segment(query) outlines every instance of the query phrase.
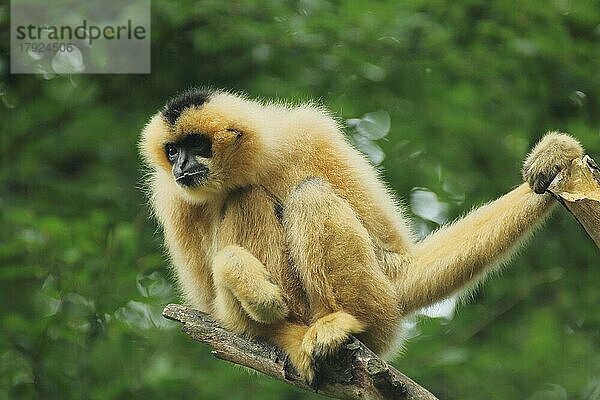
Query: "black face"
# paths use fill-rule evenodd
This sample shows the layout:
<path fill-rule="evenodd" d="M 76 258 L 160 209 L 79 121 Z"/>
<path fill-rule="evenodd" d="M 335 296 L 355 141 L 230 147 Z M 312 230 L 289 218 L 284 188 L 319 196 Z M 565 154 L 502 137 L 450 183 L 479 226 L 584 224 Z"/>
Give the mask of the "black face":
<path fill-rule="evenodd" d="M 212 156 L 210 139 L 205 136 L 198 134 L 190 134 L 181 141 L 174 143 L 169 143 L 165 145 L 165 152 L 168 159 L 172 166 L 173 176 L 178 184 L 185 187 L 192 187 L 200 184 L 209 176 L 209 170 L 207 166 L 198 160 L 198 158 L 209 158 Z"/>

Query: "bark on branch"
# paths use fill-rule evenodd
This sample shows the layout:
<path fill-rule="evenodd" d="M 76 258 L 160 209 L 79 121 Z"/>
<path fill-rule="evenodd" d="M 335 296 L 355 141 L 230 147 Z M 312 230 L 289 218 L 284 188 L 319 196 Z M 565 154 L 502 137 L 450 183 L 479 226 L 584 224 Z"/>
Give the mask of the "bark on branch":
<path fill-rule="evenodd" d="M 581 159 L 574 159 L 570 167 L 562 171 L 553 181 L 548 189 L 575 217 L 600 249 L 600 170 L 598 166 L 588 155 Z"/>
<path fill-rule="evenodd" d="M 347 344 L 332 359 L 326 360 L 320 365 L 320 383 L 317 392 L 326 396 L 343 399 L 389 399 L 412 400 L 437 400 L 431 393 L 397 370 L 383 361 L 357 339 L 352 338 L 351 342 Z M 169 304 L 163 311 L 164 317 L 183 323 L 182 330 L 194 339 L 208 344 L 215 349 L 211 352 L 215 357 L 250 368 L 306 390 L 314 390 L 302 380 L 284 354 L 274 346 L 238 336 L 222 327 L 207 314 L 176 304 Z"/>

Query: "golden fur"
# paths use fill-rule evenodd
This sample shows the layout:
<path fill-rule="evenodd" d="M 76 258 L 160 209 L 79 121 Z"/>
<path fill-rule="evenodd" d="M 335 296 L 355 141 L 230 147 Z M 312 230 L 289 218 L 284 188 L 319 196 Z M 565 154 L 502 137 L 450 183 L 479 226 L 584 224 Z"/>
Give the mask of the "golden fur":
<path fill-rule="evenodd" d="M 185 107 L 173 125 L 160 113 L 155 114 L 142 132 L 139 151 L 152 171 L 149 183 L 153 210 L 164 231 L 165 239 L 182 293 L 189 305 L 214 315 L 230 330 L 267 339 L 284 349 L 298 370 L 309 382 L 315 378 L 311 360 L 334 351 L 352 333 L 378 353 L 393 353 L 398 344 L 400 320 L 416 310 L 477 284 L 494 268 L 504 262 L 548 214 L 555 202 L 549 194 L 535 194 L 529 186 L 542 193 L 551 178 L 572 159 L 584 154 L 579 142 L 564 134 L 550 133 L 535 147 L 525 163 L 522 176 L 528 182 L 416 243 L 397 203 L 371 165 L 347 141 L 336 121 L 321 108 L 313 105 L 291 106 L 259 103 L 234 94 L 217 91 L 204 104 Z M 185 188 L 176 184 L 163 146 L 193 133 L 204 134 L 212 140 L 212 157 L 200 160 L 211 170 L 207 181 L 197 187 Z"/>

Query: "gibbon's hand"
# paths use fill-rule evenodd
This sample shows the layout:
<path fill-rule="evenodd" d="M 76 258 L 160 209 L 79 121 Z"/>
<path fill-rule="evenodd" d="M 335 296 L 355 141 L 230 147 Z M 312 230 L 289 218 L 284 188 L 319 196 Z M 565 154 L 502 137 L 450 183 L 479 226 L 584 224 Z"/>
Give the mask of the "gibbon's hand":
<path fill-rule="evenodd" d="M 531 151 L 525 160 L 522 170 L 523 180 L 528 183 L 535 193 L 541 194 L 545 192 L 549 185 L 560 171 L 568 167 L 574 159 L 584 156 L 584 150 L 578 141 L 572 137 L 566 134 L 557 132 L 550 132 L 541 139 Z"/>

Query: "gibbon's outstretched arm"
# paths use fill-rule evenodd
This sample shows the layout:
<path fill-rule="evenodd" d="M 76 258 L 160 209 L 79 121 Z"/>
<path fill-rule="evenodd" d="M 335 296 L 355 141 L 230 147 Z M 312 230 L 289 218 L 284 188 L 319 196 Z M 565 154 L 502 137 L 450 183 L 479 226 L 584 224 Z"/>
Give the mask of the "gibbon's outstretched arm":
<path fill-rule="evenodd" d="M 441 300 L 458 291 L 476 286 L 492 270 L 508 260 L 517 248 L 545 218 L 555 202 L 549 194 L 537 196 L 525 183 L 494 201 L 475 210 L 463 218 L 429 235 L 415 246 L 412 261 L 399 284 L 399 302 L 404 312 L 410 312 Z"/>
<path fill-rule="evenodd" d="M 549 214 L 556 202 L 550 195 L 544 192 L 553 179 L 560 170 L 567 167 L 572 160 L 583 155 L 583 149 L 577 141 L 569 136 L 557 133 L 549 133 L 534 148 L 524 163 L 523 177 L 526 182 L 498 199 L 473 211 L 463 218 L 429 235 L 415 246 L 412 260 L 399 284 L 399 301 L 404 312 L 409 312 L 438 301 L 458 291 L 474 287 L 490 272 L 507 261 L 536 228 Z"/>

